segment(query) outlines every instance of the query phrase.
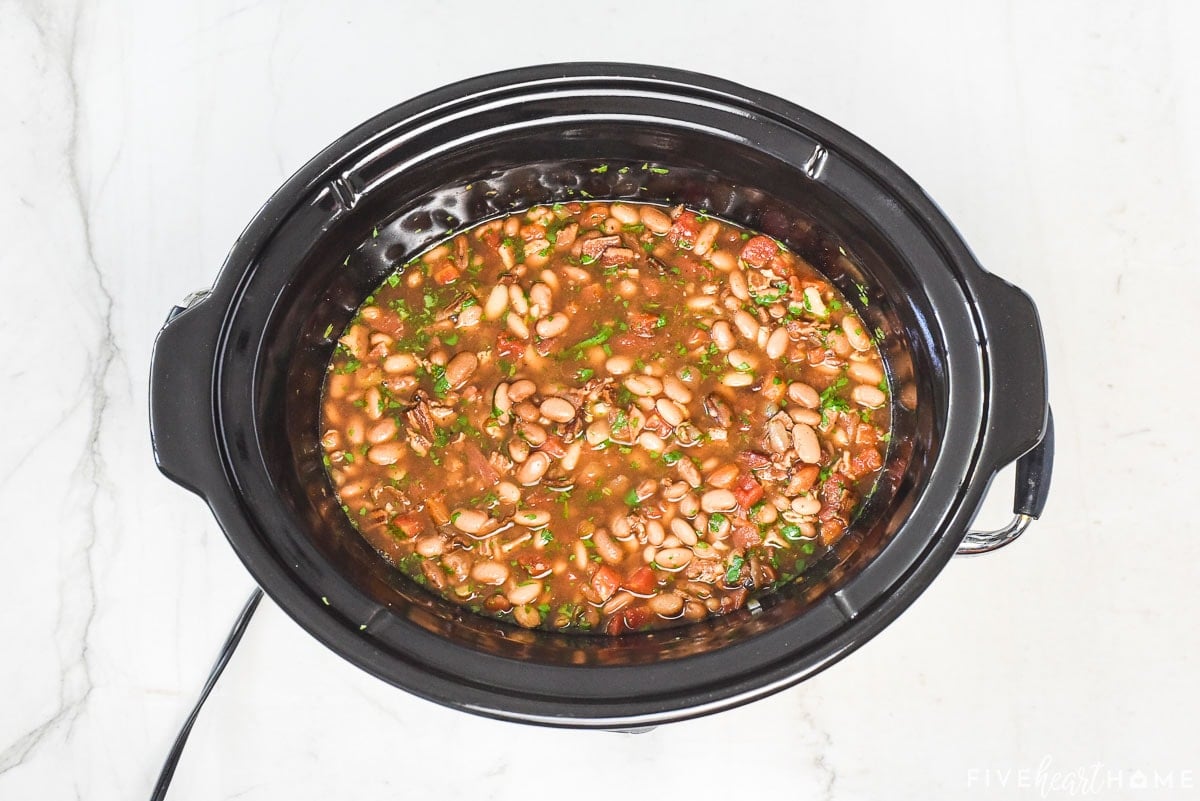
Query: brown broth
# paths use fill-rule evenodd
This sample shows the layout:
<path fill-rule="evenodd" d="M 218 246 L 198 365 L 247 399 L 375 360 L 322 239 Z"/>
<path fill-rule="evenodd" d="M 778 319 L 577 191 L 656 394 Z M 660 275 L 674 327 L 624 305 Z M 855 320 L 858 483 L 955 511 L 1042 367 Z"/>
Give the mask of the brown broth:
<path fill-rule="evenodd" d="M 439 245 L 390 276 L 357 312 L 334 351 L 322 400 L 322 442 L 330 478 L 349 519 L 380 554 L 412 578 L 455 603 L 529 627 L 619 633 L 694 621 L 741 608 L 751 596 L 793 580 L 845 535 L 857 505 L 874 485 L 888 441 L 890 395 L 879 350 L 836 288 L 810 265 L 769 238 L 684 209 L 621 202 L 543 206 L 489 222 Z"/>

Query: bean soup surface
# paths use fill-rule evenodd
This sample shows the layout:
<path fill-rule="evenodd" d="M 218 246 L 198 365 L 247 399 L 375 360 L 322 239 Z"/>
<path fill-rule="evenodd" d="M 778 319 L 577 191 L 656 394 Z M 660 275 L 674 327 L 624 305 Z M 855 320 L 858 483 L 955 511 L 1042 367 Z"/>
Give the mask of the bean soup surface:
<path fill-rule="evenodd" d="M 889 391 L 876 343 L 835 287 L 807 263 L 772 239 L 680 207 L 594 202 L 535 207 L 455 236 L 394 272 L 365 302 L 337 342 L 322 399 L 322 444 L 330 479 L 347 515 L 374 549 L 418 583 L 471 610 L 531 627 L 616 634 L 694 621 L 739 609 L 752 596 L 793 580 L 845 535 L 857 505 L 874 486 L 889 441 Z"/>

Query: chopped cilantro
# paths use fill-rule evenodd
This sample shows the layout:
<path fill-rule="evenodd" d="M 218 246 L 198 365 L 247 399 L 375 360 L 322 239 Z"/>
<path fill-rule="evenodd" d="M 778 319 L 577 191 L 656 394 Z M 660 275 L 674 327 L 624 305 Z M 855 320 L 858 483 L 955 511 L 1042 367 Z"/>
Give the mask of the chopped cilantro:
<path fill-rule="evenodd" d="M 450 384 L 446 376 L 446 371 L 444 366 L 436 364 L 430 364 L 429 373 L 433 379 L 433 391 L 439 397 L 444 397 L 446 393 L 450 391 Z"/>
<path fill-rule="evenodd" d="M 735 555 L 732 558 L 724 577 L 727 584 L 731 584 L 737 581 L 745 561 L 741 555 Z"/>
<path fill-rule="evenodd" d="M 791 541 L 803 539 L 802 533 L 799 526 L 792 524 L 786 524 L 780 528 L 780 534 L 785 538 Z"/>

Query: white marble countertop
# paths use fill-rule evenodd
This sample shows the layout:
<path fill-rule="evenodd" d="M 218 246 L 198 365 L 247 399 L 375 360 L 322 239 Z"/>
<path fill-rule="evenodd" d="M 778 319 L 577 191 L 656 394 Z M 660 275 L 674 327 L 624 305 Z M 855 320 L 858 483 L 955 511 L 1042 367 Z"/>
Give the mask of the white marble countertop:
<path fill-rule="evenodd" d="M 321 147 L 377 110 L 451 80 L 525 63 L 592 58 L 656 62 L 720 74 L 799 102 L 853 130 L 906 168 L 948 212 L 985 265 L 1035 296 L 1046 326 L 1058 431 L 1057 477 L 1047 513 L 1018 544 L 986 558 L 954 561 L 909 611 L 861 651 L 805 684 L 739 710 L 638 735 L 559 732 L 485 721 L 419 700 L 369 677 L 320 646 L 267 601 L 201 718 L 176 778 L 170 799 L 521 798 L 537 795 L 675 797 L 690 793 L 848 799 L 1200 797 L 1200 639 L 1197 634 L 1200 533 L 1191 515 L 1200 440 L 1189 404 L 1200 394 L 1200 147 L 1200 5 L 1189 2 L 996 3 L 914 2 L 890 4 L 764 3 L 761 10 L 710 2 L 554 7 L 445 4 L 399 12 L 400 3 L 72 2 L 0 2 L 0 290 L 3 357 L 0 576 L 0 799 L 143 798 L 251 582 L 202 503 L 157 474 L 147 429 L 147 369 L 153 338 L 171 304 L 210 282 L 232 241 L 270 192 Z M 1006 519 L 1010 485 L 1002 478 L 982 518 Z"/>

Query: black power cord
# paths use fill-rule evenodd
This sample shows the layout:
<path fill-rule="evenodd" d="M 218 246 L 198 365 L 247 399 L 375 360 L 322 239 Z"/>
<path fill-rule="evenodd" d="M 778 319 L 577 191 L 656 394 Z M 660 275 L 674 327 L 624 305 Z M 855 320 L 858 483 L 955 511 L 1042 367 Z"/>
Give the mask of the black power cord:
<path fill-rule="evenodd" d="M 162 801 L 165 797 L 192 728 L 199 715 L 200 711 L 234 652 L 263 596 L 262 588 L 256 587 L 244 606 L 229 634 L 214 664 L 198 699 L 180 730 L 161 770 L 150 801 Z"/>

